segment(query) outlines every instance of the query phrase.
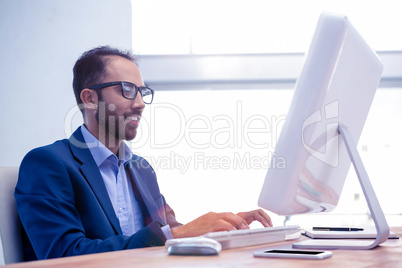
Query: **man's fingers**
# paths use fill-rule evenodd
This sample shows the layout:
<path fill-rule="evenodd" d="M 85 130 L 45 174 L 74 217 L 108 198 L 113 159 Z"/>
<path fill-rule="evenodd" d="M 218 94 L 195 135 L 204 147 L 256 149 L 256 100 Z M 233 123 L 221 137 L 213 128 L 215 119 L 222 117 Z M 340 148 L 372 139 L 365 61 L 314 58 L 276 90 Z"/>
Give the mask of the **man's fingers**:
<path fill-rule="evenodd" d="M 273 226 L 272 221 L 268 214 L 267 214 L 263 211 L 259 209 L 255 215 L 255 220 L 259 221 L 264 227 L 271 227 Z"/>
<path fill-rule="evenodd" d="M 244 218 L 246 222 L 250 224 L 250 223 L 254 221 L 258 221 L 265 227 L 271 227 L 273 226 L 272 221 L 268 214 L 263 211 L 262 209 L 260 209 L 256 210 L 247 212 L 241 212 L 236 215 L 238 215 L 243 218 Z"/>
<path fill-rule="evenodd" d="M 249 226 L 246 220 L 243 218 L 239 216 L 232 213 L 219 213 L 218 216 L 219 214 L 222 218 L 224 220 L 231 224 L 231 225 L 237 229 L 249 229 Z"/>

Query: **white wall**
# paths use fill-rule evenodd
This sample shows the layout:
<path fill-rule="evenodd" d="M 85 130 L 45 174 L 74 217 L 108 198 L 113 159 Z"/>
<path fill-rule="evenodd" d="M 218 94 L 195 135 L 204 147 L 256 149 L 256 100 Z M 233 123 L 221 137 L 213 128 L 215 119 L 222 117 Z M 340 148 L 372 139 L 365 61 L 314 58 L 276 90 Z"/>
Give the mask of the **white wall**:
<path fill-rule="evenodd" d="M 30 149 L 47 144 L 66 137 L 65 130 L 65 119 L 69 112 L 75 106 L 75 101 L 72 86 L 72 68 L 76 60 L 84 51 L 97 46 L 106 44 L 125 49 L 131 49 L 132 38 L 131 13 L 131 0 L 0 0 L 0 166 L 14 166 L 19 165 L 23 157 Z M 78 112 L 74 118 L 79 123 L 81 119 Z"/>

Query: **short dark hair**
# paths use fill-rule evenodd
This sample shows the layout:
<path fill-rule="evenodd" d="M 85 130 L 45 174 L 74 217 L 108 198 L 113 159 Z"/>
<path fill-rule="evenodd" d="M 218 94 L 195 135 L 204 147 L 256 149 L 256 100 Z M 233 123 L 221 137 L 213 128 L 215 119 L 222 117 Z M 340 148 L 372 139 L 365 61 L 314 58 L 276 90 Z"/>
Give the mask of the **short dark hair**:
<path fill-rule="evenodd" d="M 137 57 L 129 50 L 124 51 L 119 49 L 108 46 L 101 46 L 92 49 L 83 53 L 78 59 L 75 64 L 73 70 L 73 88 L 77 104 L 79 105 L 83 103 L 80 97 L 81 92 L 83 89 L 96 84 L 101 83 L 107 74 L 106 68 L 107 64 L 110 60 L 109 56 L 119 56 L 127 59 L 133 62 L 137 67 L 138 65 Z"/>

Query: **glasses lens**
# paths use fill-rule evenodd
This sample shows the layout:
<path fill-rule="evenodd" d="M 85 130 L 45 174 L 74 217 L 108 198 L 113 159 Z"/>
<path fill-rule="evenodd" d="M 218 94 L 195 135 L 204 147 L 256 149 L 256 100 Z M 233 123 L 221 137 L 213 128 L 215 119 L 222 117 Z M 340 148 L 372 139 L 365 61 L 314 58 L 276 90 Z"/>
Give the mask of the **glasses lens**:
<path fill-rule="evenodd" d="M 136 94 L 136 89 L 134 85 L 133 84 L 123 83 L 121 84 L 122 88 L 123 96 L 126 98 L 130 99 L 134 99 Z"/>
<path fill-rule="evenodd" d="M 144 103 L 149 104 L 151 104 L 153 100 L 153 94 L 154 94 L 153 90 L 147 87 L 142 87 L 141 90 L 142 100 L 143 98 Z"/>

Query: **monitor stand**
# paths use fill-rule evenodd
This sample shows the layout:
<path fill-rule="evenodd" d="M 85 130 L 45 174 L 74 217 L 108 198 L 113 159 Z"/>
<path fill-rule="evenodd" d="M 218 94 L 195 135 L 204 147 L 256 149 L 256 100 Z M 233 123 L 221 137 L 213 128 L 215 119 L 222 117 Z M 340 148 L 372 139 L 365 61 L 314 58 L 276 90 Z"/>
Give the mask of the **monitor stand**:
<path fill-rule="evenodd" d="M 389 238 L 389 227 L 369 179 L 368 175 L 364 167 L 363 163 L 357 150 L 356 145 L 351 135 L 346 126 L 339 124 L 338 131 L 342 137 L 351 160 L 358 177 L 362 189 L 377 231 L 377 236 L 375 241 L 368 239 L 363 240 L 337 239 L 315 239 L 298 242 L 293 244 L 293 248 L 325 249 L 355 249 L 360 250 L 367 249 L 371 249 L 384 242 Z"/>

